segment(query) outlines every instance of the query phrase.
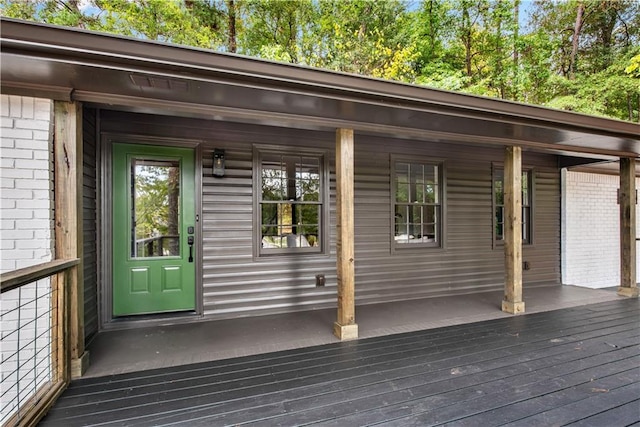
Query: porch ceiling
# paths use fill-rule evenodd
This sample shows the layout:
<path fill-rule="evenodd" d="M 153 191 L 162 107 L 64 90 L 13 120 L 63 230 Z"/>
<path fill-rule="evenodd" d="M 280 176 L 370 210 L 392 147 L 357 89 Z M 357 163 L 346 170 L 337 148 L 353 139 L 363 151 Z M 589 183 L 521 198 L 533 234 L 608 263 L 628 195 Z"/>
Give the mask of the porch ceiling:
<path fill-rule="evenodd" d="M 603 158 L 640 156 L 640 125 L 520 104 L 290 65 L 286 65 L 204 50 L 11 20 L 1 19 L 1 80 L 3 93 L 44 97 L 61 100 L 73 100 L 118 109 L 140 112 L 323 130 L 345 127 L 361 132 L 437 141 L 508 145 L 513 144 L 562 154 Z"/>

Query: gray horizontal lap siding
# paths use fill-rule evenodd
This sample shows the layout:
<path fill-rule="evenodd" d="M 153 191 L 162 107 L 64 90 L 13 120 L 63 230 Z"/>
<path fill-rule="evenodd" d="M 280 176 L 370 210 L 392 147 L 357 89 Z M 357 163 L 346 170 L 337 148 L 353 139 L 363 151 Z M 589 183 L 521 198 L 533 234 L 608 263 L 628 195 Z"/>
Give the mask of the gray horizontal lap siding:
<path fill-rule="evenodd" d="M 328 283 L 335 283 L 335 256 L 321 255 L 290 257 L 277 256 L 265 257 L 258 260 L 254 259 L 253 208 L 252 143 L 238 141 L 227 141 L 223 139 L 212 144 L 207 143 L 204 152 L 203 195 L 203 260 L 204 314 L 216 317 L 244 316 L 297 309 L 327 307 L 335 304 L 335 286 L 315 288 L 315 275 L 324 274 Z M 211 177 L 212 151 L 214 147 L 225 149 L 225 178 Z M 306 137 L 299 141 L 308 147 L 331 149 L 331 141 L 311 141 Z M 253 142 L 273 144 L 279 141 L 263 138 L 253 138 Z M 333 206 L 335 200 L 332 193 L 331 201 Z"/>
<path fill-rule="evenodd" d="M 359 304 L 502 289 L 504 282 L 504 258 L 502 245 L 492 243 L 493 210 L 492 201 L 492 162 L 502 162 L 503 150 L 496 148 L 481 148 L 458 145 L 445 146 L 441 144 L 420 143 L 369 138 L 368 142 L 356 143 L 355 210 L 356 236 L 356 296 Z M 391 251 L 390 166 L 390 154 L 445 160 L 446 192 L 443 206 L 446 211 L 444 248 L 404 248 Z M 559 263 L 559 174 L 554 156 L 527 153 L 523 157 L 523 165 L 533 167 L 535 176 L 535 244 L 524 246 L 523 256 L 532 268 L 524 273 L 525 286 L 558 284 L 560 280 Z"/>
<path fill-rule="evenodd" d="M 96 114 L 96 109 L 84 108 L 83 113 L 83 210 L 83 263 L 84 285 L 84 333 L 87 340 L 98 332 L 98 293 L 97 238 L 97 175 Z"/>
<path fill-rule="evenodd" d="M 335 136 L 330 133 L 182 119 L 154 118 L 150 116 L 102 113 L 103 130 L 195 139 L 203 140 L 203 184 L 202 209 L 203 269 L 202 273 L 204 313 L 207 318 L 225 318 L 336 306 L 335 223 L 335 173 L 334 160 Z M 492 162 L 503 162 L 503 150 L 498 147 L 482 147 L 379 138 L 356 133 L 355 156 L 355 217 L 356 299 L 359 304 L 502 289 L 504 278 L 503 248 L 492 243 L 493 215 L 491 193 Z M 254 257 L 252 152 L 254 144 L 320 148 L 326 150 L 330 167 L 330 245 L 328 254 L 292 257 L 272 256 L 258 259 Z M 444 160 L 446 172 L 446 235 L 444 248 L 416 248 L 391 251 L 391 226 L 390 191 L 391 155 L 418 156 Z M 532 267 L 524 273 L 525 287 L 560 283 L 559 217 L 560 213 L 559 180 L 556 156 L 524 152 L 523 163 L 535 169 L 535 244 L 524 248 L 524 258 Z M 215 148 L 226 150 L 225 177 L 211 177 L 212 155 Z M 325 274 L 326 287 L 315 288 L 315 274 Z"/>

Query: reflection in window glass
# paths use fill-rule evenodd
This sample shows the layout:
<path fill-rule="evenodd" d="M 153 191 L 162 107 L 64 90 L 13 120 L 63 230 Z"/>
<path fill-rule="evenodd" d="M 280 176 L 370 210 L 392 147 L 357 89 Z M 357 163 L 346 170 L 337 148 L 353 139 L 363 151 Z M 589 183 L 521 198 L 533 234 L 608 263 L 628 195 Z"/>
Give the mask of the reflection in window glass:
<path fill-rule="evenodd" d="M 166 160 L 132 159 L 131 164 L 132 205 L 131 256 L 135 258 L 144 257 L 180 256 L 180 242 L 179 238 L 180 222 L 180 167 L 178 161 Z"/>
<path fill-rule="evenodd" d="M 430 246 L 440 246 L 441 186 L 440 180 L 441 164 L 396 162 L 395 167 L 395 202 L 394 239 L 396 244 L 426 244 Z"/>
<path fill-rule="evenodd" d="M 504 172 L 501 168 L 494 171 L 493 185 L 494 203 L 495 210 L 494 215 L 495 240 L 501 241 L 504 240 Z M 531 180 L 531 171 L 527 170 L 522 172 L 522 240 L 523 244 L 527 244 L 531 243 L 531 194 L 530 190 Z"/>
<path fill-rule="evenodd" d="M 294 156 L 277 153 L 262 153 L 260 173 L 261 185 L 260 215 L 261 243 L 261 253 L 272 253 L 298 251 L 320 252 L 322 247 L 321 236 L 321 218 L 322 208 L 321 185 L 321 157 Z"/>

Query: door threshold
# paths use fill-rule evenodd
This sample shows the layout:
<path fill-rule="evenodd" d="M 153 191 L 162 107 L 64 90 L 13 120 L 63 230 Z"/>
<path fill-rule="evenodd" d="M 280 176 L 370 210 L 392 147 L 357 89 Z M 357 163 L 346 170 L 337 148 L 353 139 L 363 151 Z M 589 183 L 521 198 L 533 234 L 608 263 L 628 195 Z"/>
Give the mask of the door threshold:
<path fill-rule="evenodd" d="M 178 312 L 159 313 L 124 316 L 113 318 L 108 322 L 102 325 L 101 331 L 129 329 L 157 326 L 165 326 L 186 323 L 196 322 L 201 320 L 203 316 L 194 311 L 180 311 Z"/>

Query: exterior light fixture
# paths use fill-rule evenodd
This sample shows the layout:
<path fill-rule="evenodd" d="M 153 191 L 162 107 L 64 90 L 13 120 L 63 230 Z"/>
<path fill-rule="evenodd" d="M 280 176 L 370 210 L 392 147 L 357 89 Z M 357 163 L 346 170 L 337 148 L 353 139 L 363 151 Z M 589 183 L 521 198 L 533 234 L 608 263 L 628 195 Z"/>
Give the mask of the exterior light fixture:
<path fill-rule="evenodd" d="M 225 173 L 225 151 L 221 149 L 215 149 L 213 155 L 213 176 L 219 177 L 223 177 Z"/>

